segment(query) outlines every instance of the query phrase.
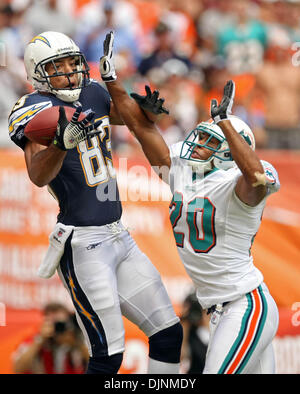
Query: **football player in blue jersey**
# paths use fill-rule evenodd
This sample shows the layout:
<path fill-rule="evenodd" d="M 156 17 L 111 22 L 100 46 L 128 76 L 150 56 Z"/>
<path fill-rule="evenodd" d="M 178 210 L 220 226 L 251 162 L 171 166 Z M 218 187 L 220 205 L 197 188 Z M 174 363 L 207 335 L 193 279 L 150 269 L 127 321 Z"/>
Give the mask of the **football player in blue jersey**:
<path fill-rule="evenodd" d="M 123 124 L 107 92 L 98 82 L 90 80 L 88 64 L 80 50 L 70 38 L 61 33 L 46 32 L 35 37 L 26 48 L 24 59 L 28 79 L 36 90 L 20 99 L 15 105 L 9 117 L 9 133 L 13 142 L 23 149 L 29 177 L 34 184 L 40 187 L 47 185 L 50 192 L 57 199 L 60 209 L 56 225 L 49 238 L 50 242 L 49 248 L 38 274 L 46 278 L 52 276 L 56 270 L 72 298 L 78 321 L 86 339 L 90 354 L 87 373 L 117 373 L 121 364 L 125 345 L 122 315 L 138 326 L 149 337 L 149 362 L 148 373 L 178 373 L 182 338 L 182 328 L 158 272 L 146 256 L 141 252 L 121 221 L 122 208 L 116 182 L 116 175 L 112 162 L 110 136 L 110 124 Z M 47 147 L 28 140 L 24 133 L 25 127 L 36 115 L 53 106 L 59 107 L 59 117 L 57 130 L 53 142 Z M 98 189 L 112 183 L 115 185 L 116 194 L 106 199 L 99 199 Z M 76 109 L 71 122 L 67 120 L 64 108 L 66 105 Z M 144 111 L 139 110 L 139 121 L 146 125 L 152 124 Z M 148 111 L 157 112 L 157 99 L 154 106 L 148 105 Z M 78 120 L 81 113 L 85 115 L 84 120 Z"/>

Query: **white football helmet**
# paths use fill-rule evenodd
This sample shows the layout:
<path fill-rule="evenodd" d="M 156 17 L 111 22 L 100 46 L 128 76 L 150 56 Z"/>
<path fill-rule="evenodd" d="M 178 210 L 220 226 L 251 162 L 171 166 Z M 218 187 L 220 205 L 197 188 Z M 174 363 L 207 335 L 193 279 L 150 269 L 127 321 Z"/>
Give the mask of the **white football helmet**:
<path fill-rule="evenodd" d="M 79 47 L 75 44 L 73 40 L 64 34 L 57 32 L 47 31 L 33 38 L 27 46 L 25 50 L 24 61 L 28 79 L 35 89 L 39 91 L 51 93 L 60 99 L 67 102 L 73 102 L 78 100 L 81 92 L 81 89 L 90 83 L 89 71 L 89 67 L 84 56 L 80 51 Z M 46 64 L 51 62 L 56 70 L 55 61 L 70 56 L 74 57 L 76 60 L 76 71 L 64 74 L 57 72 L 53 75 L 49 76 L 45 68 Z M 51 84 L 51 77 L 66 75 L 70 83 L 69 76 L 75 73 L 79 73 L 79 85 L 75 88 L 70 84 L 70 86 L 63 89 L 54 89 Z"/>
<path fill-rule="evenodd" d="M 196 169 L 201 169 L 205 172 L 212 169 L 214 167 L 225 170 L 233 167 L 236 165 L 231 155 L 228 143 L 220 127 L 213 122 L 202 122 L 187 136 L 182 145 L 180 157 L 189 161 L 189 163 Z M 245 140 L 248 143 L 252 150 L 255 150 L 255 140 L 254 135 L 250 127 L 242 120 L 236 116 L 230 114 L 229 118 L 233 127 Z M 196 146 L 204 147 L 212 151 L 214 153 L 206 160 L 201 160 L 196 158 L 192 158 L 191 156 Z M 207 133 L 209 136 L 203 145 L 199 143 L 199 132 L 203 133 Z M 215 137 L 219 142 L 218 147 L 212 147 L 210 144 L 210 140 Z"/>

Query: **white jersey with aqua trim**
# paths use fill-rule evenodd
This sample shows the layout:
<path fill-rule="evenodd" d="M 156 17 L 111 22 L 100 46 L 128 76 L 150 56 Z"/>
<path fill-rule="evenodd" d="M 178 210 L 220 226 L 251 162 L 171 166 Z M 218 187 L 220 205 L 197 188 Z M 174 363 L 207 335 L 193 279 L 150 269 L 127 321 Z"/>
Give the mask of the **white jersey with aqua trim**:
<path fill-rule="evenodd" d="M 258 287 L 263 281 L 263 274 L 254 266 L 251 251 L 251 247 L 255 236 L 259 228 L 267 196 L 277 191 L 280 185 L 277 173 L 273 166 L 262 160 L 267 180 L 267 195 L 256 207 L 251 207 L 242 202 L 235 193 L 235 188 L 237 181 L 241 175 L 241 171 L 236 167 L 226 171 L 215 168 L 210 172 L 203 175 L 198 172 L 193 172 L 193 168 L 188 161 L 180 158 L 180 153 L 182 142 L 170 146 L 171 163 L 170 174 L 170 186 L 174 197 L 170 205 L 170 217 L 179 254 L 187 272 L 192 279 L 197 289 L 197 296 L 202 307 L 207 308 L 213 305 L 234 300 Z"/>

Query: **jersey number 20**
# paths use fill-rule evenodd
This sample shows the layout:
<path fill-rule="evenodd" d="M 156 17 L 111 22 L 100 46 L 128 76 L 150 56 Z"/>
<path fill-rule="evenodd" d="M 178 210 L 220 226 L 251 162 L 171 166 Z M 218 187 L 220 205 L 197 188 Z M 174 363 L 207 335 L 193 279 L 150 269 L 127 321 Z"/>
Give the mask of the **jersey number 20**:
<path fill-rule="evenodd" d="M 183 199 L 182 193 L 175 192 L 170 205 L 171 214 L 170 212 L 170 219 L 173 229 L 176 245 L 183 248 L 184 243 L 185 233 L 175 231 L 176 226 L 179 224 L 179 221 L 185 220 L 187 224 L 189 238 L 189 242 L 195 253 L 207 253 L 216 245 L 215 222 L 215 207 L 207 197 L 196 197 L 187 204 L 187 213 L 185 219 L 182 215 Z"/>

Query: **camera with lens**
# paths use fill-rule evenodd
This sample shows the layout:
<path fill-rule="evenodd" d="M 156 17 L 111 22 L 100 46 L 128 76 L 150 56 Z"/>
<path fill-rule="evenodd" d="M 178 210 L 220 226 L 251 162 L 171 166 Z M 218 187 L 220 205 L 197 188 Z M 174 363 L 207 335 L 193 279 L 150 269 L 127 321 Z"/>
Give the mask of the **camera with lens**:
<path fill-rule="evenodd" d="M 185 312 L 180 319 L 188 321 L 190 324 L 197 325 L 201 320 L 203 315 L 203 311 L 198 301 L 195 293 L 191 293 L 193 294 L 188 295 L 184 301 L 185 308 Z"/>
<path fill-rule="evenodd" d="M 63 333 L 69 329 L 71 328 L 69 323 L 65 321 L 56 321 L 54 324 L 54 330 L 55 334 L 59 334 Z"/>

